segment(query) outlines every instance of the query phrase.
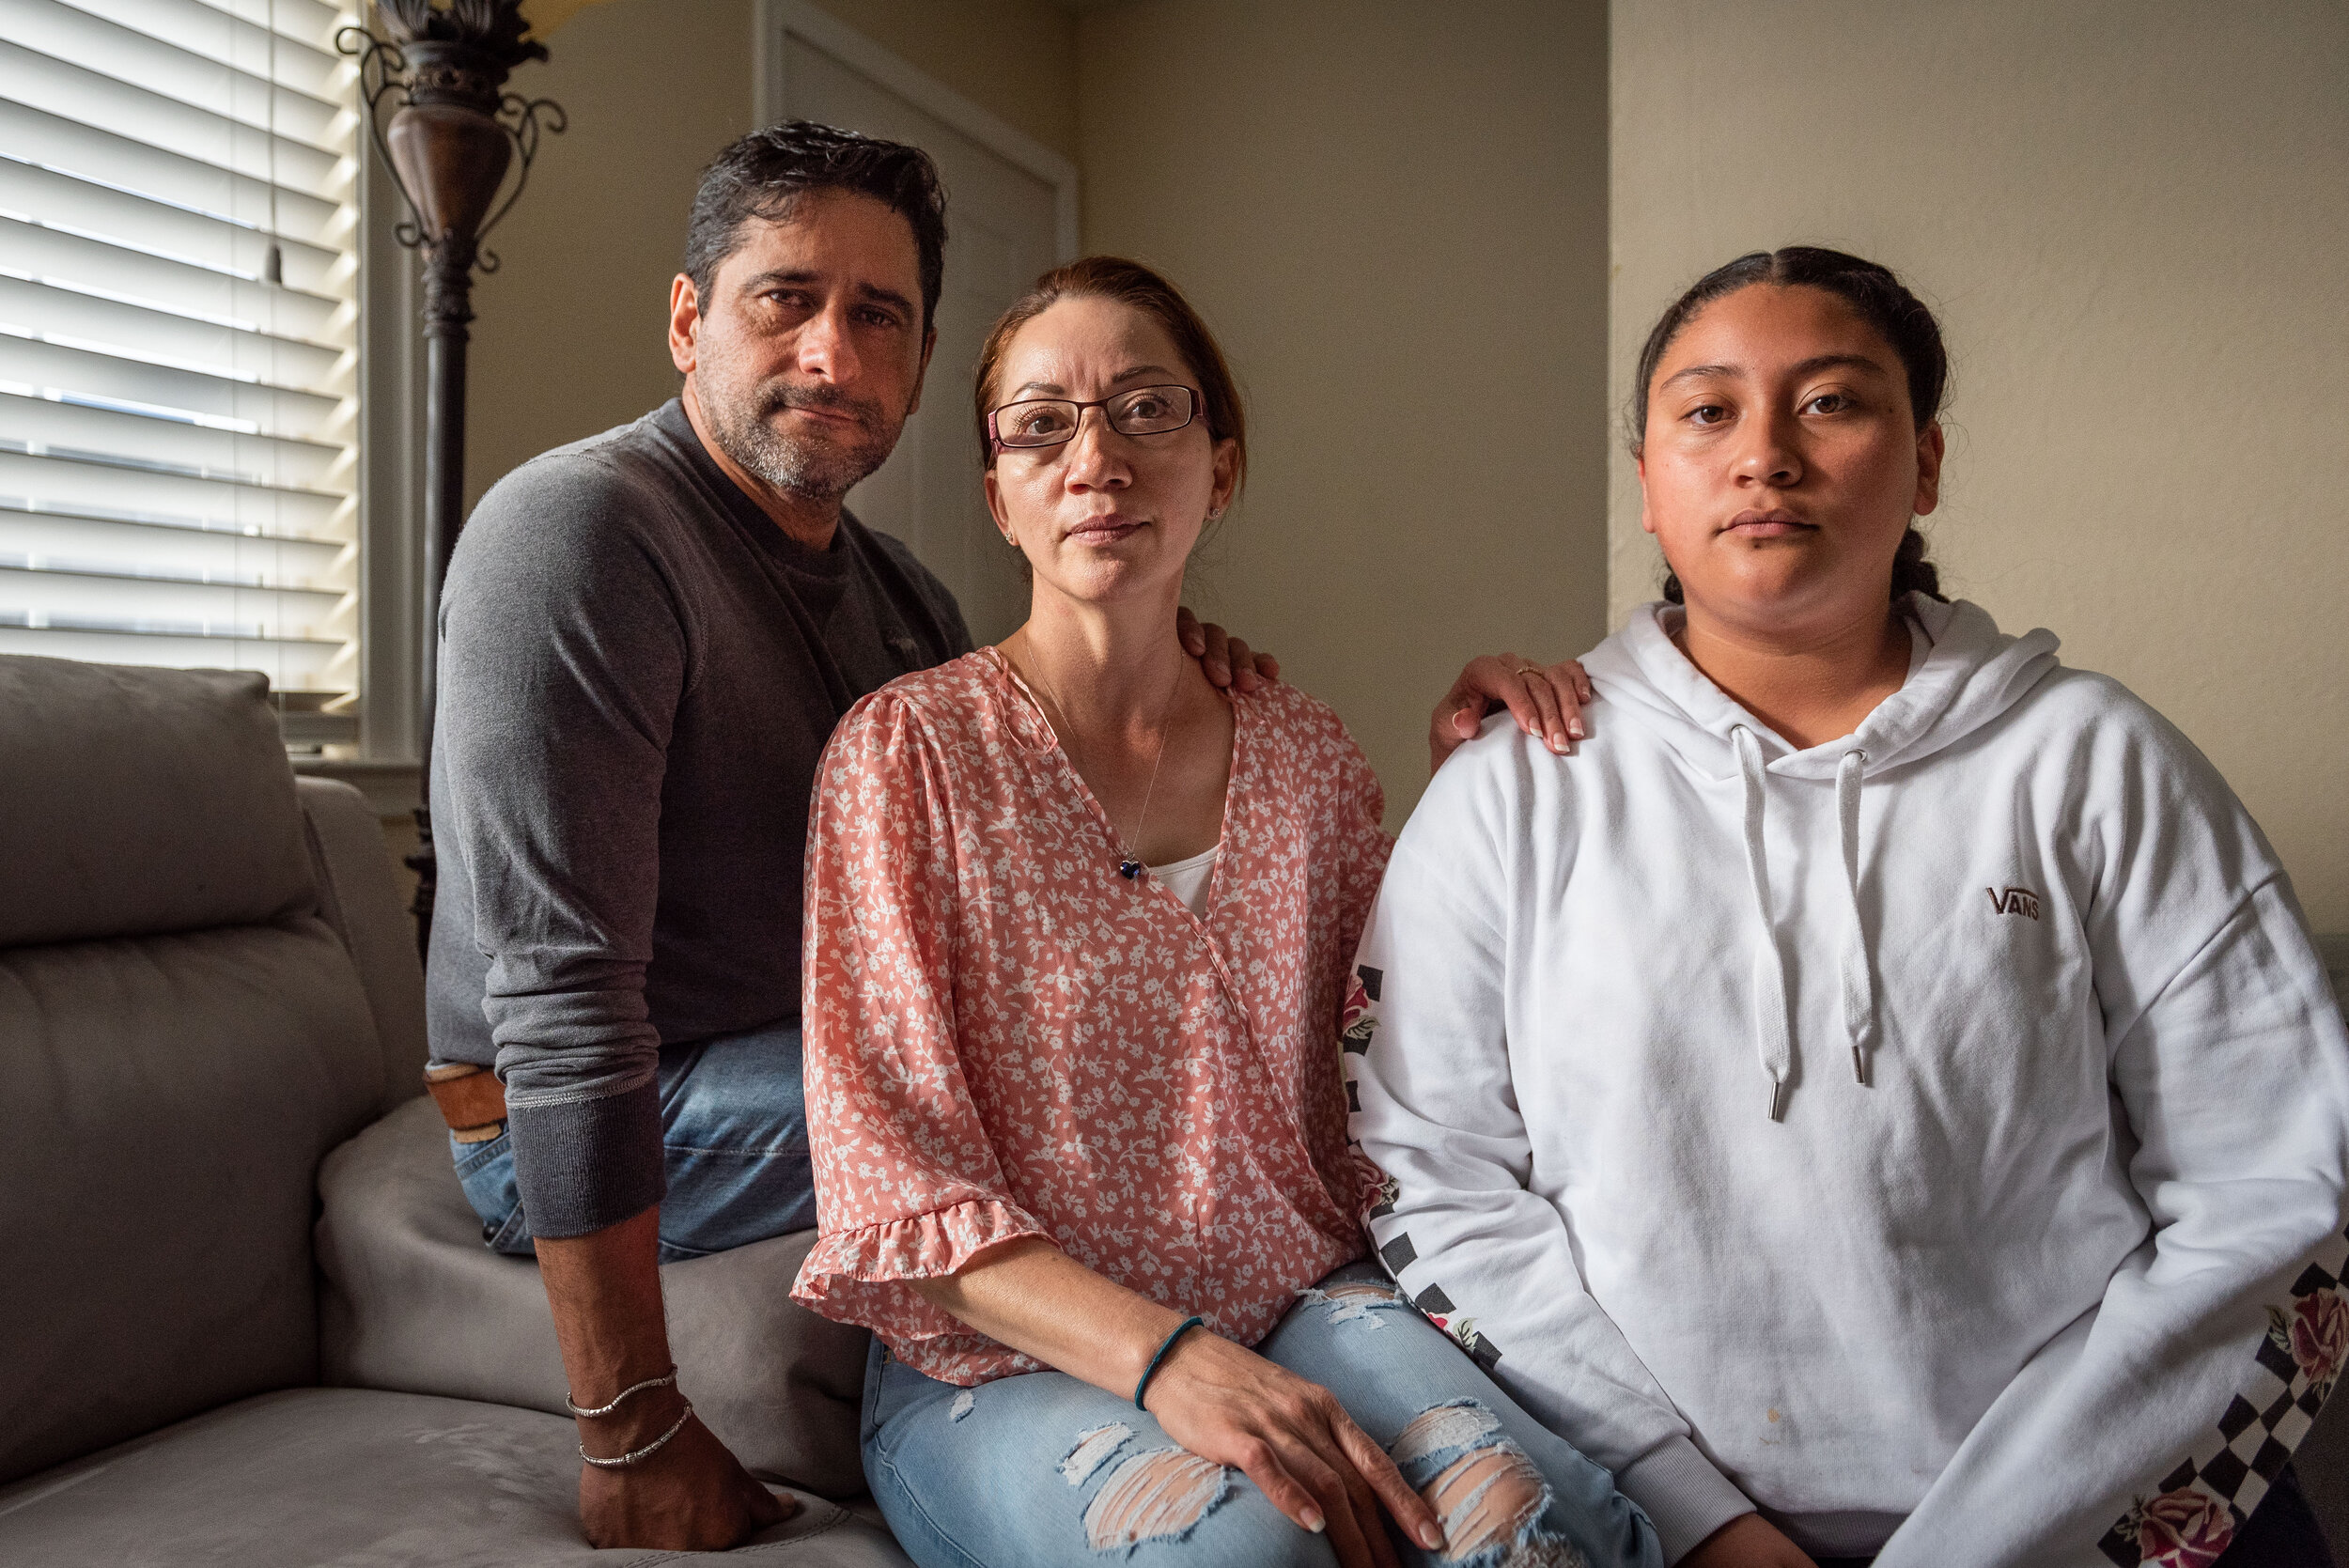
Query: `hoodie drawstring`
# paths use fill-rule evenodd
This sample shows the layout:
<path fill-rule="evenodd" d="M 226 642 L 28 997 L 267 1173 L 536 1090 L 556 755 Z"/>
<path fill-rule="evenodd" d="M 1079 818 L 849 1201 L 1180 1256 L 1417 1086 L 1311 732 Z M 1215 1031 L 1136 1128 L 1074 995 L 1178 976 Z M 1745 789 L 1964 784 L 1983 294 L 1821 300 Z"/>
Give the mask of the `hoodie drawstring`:
<path fill-rule="evenodd" d="M 1875 1021 L 1875 995 L 1859 895 L 1859 822 L 1860 792 L 1865 753 L 1856 749 L 1845 753 L 1837 767 L 1837 807 L 1851 926 L 1841 967 L 1843 1014 L 1857 1081 L 1865 1086 L 1870 1083 L 1868 1050 L 1872 1045 Z"/>
<path fill-rule="evenodd" d="M 1758 929 L 1754 959 L 1755 1033 L 1758 1055 L 1771 1079 L 1770 1120 L 1781 1119 L 1792 1064 L 1792 1044 L 1784 955 L 1776 933 L 1768 880 L 1765 830 L 1766 772 L 1760 746 L 1750 728 L 1741 724 L 1731 730 L 1744 787 L 1744 839 Z M 1859 803 L 1865 753 L 1856 749 L 1845 753 L 1838 767 L 1836 788 L 1840 840 L 1851 923 L 1841 964 L 1843 1012 L 1857 1081 L 1870 1083 L 1867 1050 L 1875 1028 L 1875 996 L 1859 900 Z"/>
<path fill-rule="evenodd" d="M 1776 936 L 1768 881 L 1765 837 L 1764 767 L 1759 745 L 1749 728 L 1739 724 L 1731 732 L 1744 784 L 1744 840 L 1758 926 L 1753 964 L 1756 1046 L 1763 1066 L 1772 1079 L 1768 1117 L 1777 1122 L 1782 1114 L 1786 1082 L 1793 1065 L 1784 958 Z"/>

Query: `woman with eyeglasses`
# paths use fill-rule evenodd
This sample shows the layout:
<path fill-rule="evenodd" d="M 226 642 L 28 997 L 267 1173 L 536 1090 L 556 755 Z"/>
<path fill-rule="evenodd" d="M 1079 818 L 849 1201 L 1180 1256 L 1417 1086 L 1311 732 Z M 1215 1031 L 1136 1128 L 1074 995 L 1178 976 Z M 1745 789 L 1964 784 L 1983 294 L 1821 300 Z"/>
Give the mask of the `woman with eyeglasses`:
<path fill-rule="evenodd" d="M 1031 617 L 1001 644 L 892 684 L 855 707 L 834 735 L 817 783 L 807 881 L 806 1078 L 821 1234 L 794 1293 L 817 1311 L 875 1330 L 863 1431 L 866 1476 L 899 1541 L 930 1568 L 1087 1563 L 1145 1545 L 1157 1560 L 1231 1565 L 1473 1561 L 1660 1565 L 1652 1528 L 1602 1471 L 1529 1418 L 1368 1262 L 1361 1216 L 1378 1201 L 1378 1174 L 1348 1145 L 1339 1063 L 1349 961 L 1388 856 L 1378 784 L 1337 718 L 1291 686 L 1218 692 L 1170 637 L 1190 550 L 1241 487 L 1246 462 L 1240 404 L 1221 350 L 1176 289 L 1138 263 L 1097 256 L 1050 272 L 994 328 L 976 372 L 990 513 L 1034 574 Z"/>
<path fill-rule="evenodd" d="M 1557 760 L 1490 732 L 1446 765 L 1400 838 L 1359 962 L 1379 983 L 1363 1017 L 1355 1132 L 1395 1186 L 1373 1230 L 1408 1291 L 1443 1293 L 1498 1352 L 1498 1380 L 1616 1475 L 1684 1568 L 2160 1564 L 2167 1568 L 2319 1568 L 2330 1559 L 2285 1462 L 2349 1359 L 2343 1188 L 2349 1166 L 2349 1041 L 2285 875 L 2256 826 L 2206 758 L 2116 681 L 2060 665 L 2051 633 L 2003 634 L 1979 606 L 1945 601 L 1912 520 L 1938 500 L 1946 356 L 1934 315 L 1883 266 L 1812 247 L 1745 256 L 1701 279 L 1656 324 L 1640 365 L 1633 428 L 1646 525 L 1671 567 L 1666 594 L 1585 659 L 1598 693 L 1580 754 Z"/>

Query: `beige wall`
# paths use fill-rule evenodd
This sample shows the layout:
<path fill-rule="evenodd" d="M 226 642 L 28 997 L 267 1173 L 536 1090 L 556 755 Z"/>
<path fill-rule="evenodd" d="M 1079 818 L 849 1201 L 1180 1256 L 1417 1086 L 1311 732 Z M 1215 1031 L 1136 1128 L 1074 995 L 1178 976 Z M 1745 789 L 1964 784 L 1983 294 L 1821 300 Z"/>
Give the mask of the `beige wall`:
<path fill-rule="evenodd" d="M 2317 448 L 2348 403 L 2349 15 L 2324 0 L 2212 14 L 2184 4 L 1882 8 L 1860 0 L 1623 0 L 1614 7 L 1610 156 L 1608 19 L 1598 0 L 1448 8 L 1375 0 L 1129 0 L 1071 17 L 1050 0 L 821 0 L 824 8 L 1081 165 L 1087 246 L 1143 255 L 1186 285 L 1221 332 L 1250 392 L 1256 473 L 1249 497 L 1199 563 L 1193 602 L 1285 657 L 1292 677 L 1337 706 L 1379 767 L 1397 822 L 1423 783 L 1424 711 L 1468 654 L 1506 644 L 1547 657 L 1580 650 L 1654 589 L 1656 568 L 1613 428 L 1639 334 L 1678 285 L 1741 249 L 1811 239 L 1852 247 L 1898 266 L 1944 311 L 1957 365 L 1951 484 L 1932 533 L 1952 584 L 2014 626 L 2054 626 L 2071 660 L 2128 680 L 2215 756 L 2276 839 L 2320 928 L 2349 929 L 2349 848 L 2329 782 L 2346 774 L 2343 513 Z M 476 288 L 468 490 L 541 450 L 632 417 L 674 390 L 661 330 L 694 174 L 752 119 L 752 0 L 609 0 L 572 16 L 519 85 L 566 103 L 573 129 L 548 143 L 530 192 L 493 241 L 506 267 Z"/>
<path fill-rule="evenodd" d="M 475 283 L 467 430 L 467 507 L 502 474 L 541 451 L 633 419 L 673 395 L 677 381 L 665 349 L 667 290 L 681 256 L 684 226 L 698 172 L 719 148 L 752 127 L 753 0 L 614 0 L 582 9 L 553 34 L 549 61 L 521 68 L 511 87 L 559 101 L 570 116 L 568 132 L 545 138 L 524 196 L 488 241 L 504 265 Z"/>
<path fill-rule="evenodd" d="M 468 411 L 467 505 L 506 471 L 544 450 L 632 419 L 673 395 L 677 381 L 664 345 L 667 303 L 697 175 L 713 154 L 754 124 L 754 0 L 612 0 L 575 10 L 552 36 L 550 61 L 522 68 L 513 88 L 558 101 L 571 116 L 568 133 L 547 138 L 524 197 L 489 241 L 505 265 L 476 281 Z M 822 8 L 1025 132 L 1073 156 L 1076 140 L 1075 18 L 1050 0 L 820 0 Z"/>
<path fill-rule="evenodd" d="M 1555 658 L 1581 650 L 1601 634 L 1603 608 L 1606 12 L 1597 0 L 1449 8 L 1391 0 L 1141 0 L 1085 12 L 1080 25 L 1081 130 L 1086 247 L 1133 255 L 1166 269 L 1210 318 L 1249 398 L 1252 472 L 1249 494 L 1193 566 L 1191 602 L 1283 658 L 1288 676 L 1335 706 L 1378 768 L 1397 826 L 1424 784 L 1426 715 L 1467 657 L 1505 646 Z"/>
<path fill-rule="evenodd" d="M 1397 824 L 1423 784 L 1425 714 L 1467 656 L 1504 646 L 1562 658 L 1600 635 L 1604 602 L 1606 14 L 1602 0 L 1493 5 L 1470 19 L 1412 3 L 1136 1 L 1075 14 L 1050 0 L 820 0 L 826 9 L 1041 142 L 1073 155 L 1082 167 L 1087 246 L 1132 251 L 1164 266 L 1196 296 L 1224 336 L 1252 396 L 1256 471 L 1251 492 L 1195 576 L 1194 602 L 1283 657 L 1291 675 L 1338 706 L 1380 769 Z M 695 173 L 752 116 L 752 0 L 615 0 L 577 10 L 519 85 L 564 103 L 572 130 L 548 142 L 530 191 L 493 241 L 506 267 L 477 285 L 468 453 L 469 497 L 535 453 L 632 418 L 674 391 L 661 327 Z"/>
<path fill-rule="evenodd" d="M 1079 158 L 1077 69 L 1078 24 L 1074 12 L 1057 0 L 815 0 L 817 5 L 871 39 L 1072 162 Z"/>
<path fill-rule="evenodd" d="M 1943 508 L 1927 525 L 1951 591 L 1985 604 L 2007 629 L 2054 628 L 2069 662 L 2115 675 L 2164 711 L 2218 763 L 2276 843 L 2319 930 L 2349 930 L 2349 508 L 2336 476 L 2349 382 L 2349 17 L 2336 0 L 2217 8 L 2177 0 L 1973 0 L 1966 6 L 1884 6 L 1877 0 L 1617 0 L 1613 8 L 1610 364 L 1620 409 L 1643 332 L 1679 287 L 1738 252 L 1801 241 L 1831 243 L 1893 265 L 1942 313 L 1955 365 L 1952 456 Z M 1618 449 L 1611 487 L 1610 621 L 1656 593 L 1659 560 L 1637 525 L 1637 481 Z"/>

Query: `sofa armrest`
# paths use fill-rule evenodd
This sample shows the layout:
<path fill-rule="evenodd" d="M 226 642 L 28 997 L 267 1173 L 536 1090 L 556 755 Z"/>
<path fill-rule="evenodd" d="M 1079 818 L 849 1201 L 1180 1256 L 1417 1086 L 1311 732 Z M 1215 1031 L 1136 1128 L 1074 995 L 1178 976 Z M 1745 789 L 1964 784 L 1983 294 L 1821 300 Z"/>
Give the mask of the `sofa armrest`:
<path fill-rule="evenodd" d="M 381 826 L 361 791 L 339 781 L 304 777 L 297 780 L 298 798 L 305 820 L 321 910 L 353 958 L 374 1017 L 384 1057 L 385 1110 L 420 1094 L 427 1055 L 425 986 L 412 920 L 402 905 Z"/>

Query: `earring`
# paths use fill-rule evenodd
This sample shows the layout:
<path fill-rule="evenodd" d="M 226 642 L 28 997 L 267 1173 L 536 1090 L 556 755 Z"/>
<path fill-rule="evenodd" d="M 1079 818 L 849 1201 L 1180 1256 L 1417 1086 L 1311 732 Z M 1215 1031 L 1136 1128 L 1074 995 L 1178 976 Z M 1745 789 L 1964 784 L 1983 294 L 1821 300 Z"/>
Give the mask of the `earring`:
<path fill-rule="evenodd" d="M 1018 548 L 1018 542 L 1015 536 L 1009 533 L 1005 533 L 1003 536 L 1005 543 L 1015 548 Z"/>

